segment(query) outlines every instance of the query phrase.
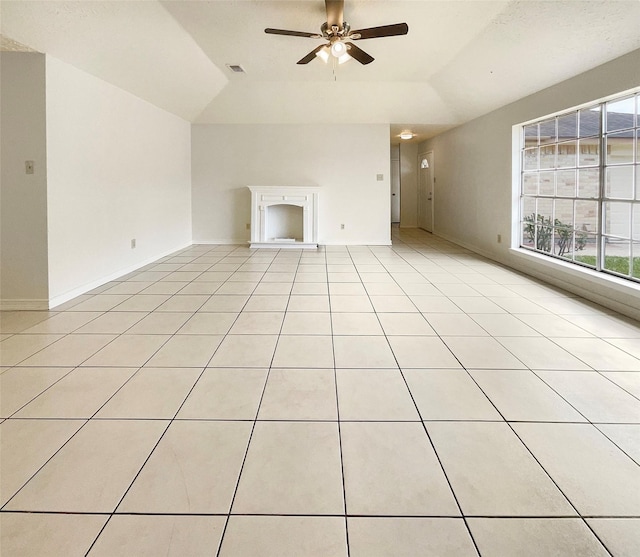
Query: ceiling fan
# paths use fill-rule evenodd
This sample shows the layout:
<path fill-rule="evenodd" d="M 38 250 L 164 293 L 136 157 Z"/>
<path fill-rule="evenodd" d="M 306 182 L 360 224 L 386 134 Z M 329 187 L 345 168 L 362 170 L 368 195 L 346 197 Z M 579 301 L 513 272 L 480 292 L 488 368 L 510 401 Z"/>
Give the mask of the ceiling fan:
<path fill-rule="evenodd" d="M 321 45 L 299 60 L 296 64 L 307 64 L 318 56 L 326 62 L 332 54 L 340 64 L 352 58 L 365 65 L 370 63 L 375 59 L 350 41 L 401 35 L 408 34 L 408 27 L 407 23 L 401 23 L 356 30 L 352 30 L 349 24 L 343 20 L 344 0 L 325 0 L 327 20 L 321 27 L 321 33 L 312 33 L 269 28 L 265 29 L 265 33 L 271 34 L 320 39 L 326 39 L 329 44 Z"/>

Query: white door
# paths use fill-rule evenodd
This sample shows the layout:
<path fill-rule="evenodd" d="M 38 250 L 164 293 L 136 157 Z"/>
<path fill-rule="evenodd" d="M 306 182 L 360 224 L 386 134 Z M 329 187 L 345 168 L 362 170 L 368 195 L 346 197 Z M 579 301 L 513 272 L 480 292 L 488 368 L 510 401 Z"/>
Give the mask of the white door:
<path fill-rule="evenodd" d="M 391 210 L 391 223 L 400 223 L 400 160 L 391 160 L 391 200 L 390 204 Z"/>
<path fill-rule="evenodd" d="M 423 229 L 429 232 L 433 232 L 433 212 L 434 190 L 433 165 L 433 151 L 418 155 L 418 168 L 419 174 L 417 207 L 418 227 Z"/>

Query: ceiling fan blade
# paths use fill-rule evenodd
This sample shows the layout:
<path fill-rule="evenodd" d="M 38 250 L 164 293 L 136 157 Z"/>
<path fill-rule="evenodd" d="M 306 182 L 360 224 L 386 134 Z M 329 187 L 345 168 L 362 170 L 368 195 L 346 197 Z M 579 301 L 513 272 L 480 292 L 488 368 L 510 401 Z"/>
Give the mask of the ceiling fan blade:
<path fill-rule="evenodd" d="M 357 40 L 392 36 L 403 35 L 408 34 L 408 25 L 405 23 L 397 23 L 399 24 L 394 24 L 357 30 L 352 31 L 349 35 L 359 35 L 358 39 L 352 36 L 352 40 Z"/>
<path fill-rule="evenodd" d="M 346 43 L 347 47 L 347 51 L 350 56 L 359 62 L 364 65 L 368 64 L 374 61 L 374 58 L 364 51 L 352 43 Z"/>
<path fill-rule="evenodd" d="M 292 36 L 310 38 L 322 38 L 322 35 L 315 33 L 302 32 L 296 31 L 276 29 L 270 28 L 266 28 L 264 33 L 270 34 Z"/>
<path fill-rule="evenodd" d="M 325 0 L 326 11 L 327 15 L 327 23 L 330 30 L 333 25 L 342 28 L 344 20 L 344 0 Z"/>
<path fill-rule="evenodd" d="M 321 45 L 315 49 L 308 54 L 296 63 L 299 64 L 307 64 L 312 61 L 316 57 L 316 53 L 318 52 L 325 47 L 325 45 Z"/>

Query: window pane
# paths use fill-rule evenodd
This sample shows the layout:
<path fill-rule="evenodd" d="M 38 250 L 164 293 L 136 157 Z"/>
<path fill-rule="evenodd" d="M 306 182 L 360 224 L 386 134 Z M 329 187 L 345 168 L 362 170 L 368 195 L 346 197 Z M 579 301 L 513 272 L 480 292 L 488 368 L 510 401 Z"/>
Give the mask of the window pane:
<path fill-rule="evenodd" d="M 599 165 L 599 148 L 600 142 L 598 138 L 591 138 L 589 139 L 584 139 L 579 141 L 579 151 L 578 162 L 579 166 L 594 166 Z"/>
<path fill-rule="evenodd" d="M 612 131 L 631 128 L 634 126 L 635 105 L 635 101 L 634 97 L 626 97 L 628 98 L 608 102 L 606 105 L 607 132 Z"/>
<path fill-rule="evenodd" d="M 577 141 L 567 142 L 558 144 L 557 166 L 561 168 L 572 167 L 576 167 L 576 161 Z"/>
<path fill-rule="evenodd" d="M 632 211 L 633 215 L 632 226 L 632 239 L 640 242 L 640 204 L 634 204 Z M 640 251 L 636 255 L 640 257 Z"/>
<path fill-rule="evenodd" d="M 539 125 L 539 130 L 540 144 L 542 145 L 551 143 L 555 143 L 557 141 L 556 124 L 556 120 L 554 117 L 553 119 L 542 122 Z"/>
<path fill-rule="evenodd" d="M 539 187 L 540 195 L 549 196 L 555 196 L 555 172 L 540 172 L 539 175 Z"/>
<path fill-rule="evenodd" d="M 623 238 L 630 238 L 630 228 L 631 204 L 622 202 L 604 202 L 604 212 L 603 233 L 611 236 L 615 236 Z"/>
<path fill-rule="evenodd" d="M 617 199 L 633 199 L 633 166 L 621 166 L 619 167 L 614 167 L 606 168 L 605 183 L 605 187 L 606 197 Z"/>
<path fill-rule="evenodd" d="M 576 170 L 564 170 L 556 172 L 556 188 L 558 196 L 567 197 L 576 197 Z"/>
<path fill-rule="evenodd" d="M 525 149 L 523 152 L 523 170 L 538 170 L 538 147 L 535 148 Z"/>
<path fill-rule="evenodd" d="M 523 194 L 528 195 L 536 195 L 538 192 L 538 180 L 539 174 L 536 172 L 525 172 L 522 176 L 522 190 Z"/>
<path fill-rule="evenodd" d="M 636 133 L 636 159 L 635 159 L 637 163 L 640 163 L 640 130 L 637 130 Z M 640 105 L 640 100 L 639 103 Z"/>
<path fill-rule="evenodd" d="M 553 216 L 553 201 L 554 200 L 550 199 L 541 198 L 537 200 L 537 212 L 538 218 L 543 218 L 544 220 L 542 224 L 550 224 L 552 220 Z"/>
<path fill-rule="evenodd" d="M 579 137 L 599 136 L 601 132 L 601 124 L 600 107 L 599 106 L 587 109 L 583 109 L 579 111 Z"/>
<path fill-rule="evenodd" d="M 558 124 L 557 132 L 559 141 L 574 139 L 577 137 L 577 112 L 575 112 L 563 116 L 559 116 L 557 120 Z"/>
<path fill-rule="evenodd" d="M 598 201 L 584 201 L 578 200 L 575 204 L 575 227 L 592 233 L 598 233 Z"/>
<path fill-rule="evenodd" d="M 522 211 L 523 221 L 527 217 L 535 218 L 536 209 L 536 202 L 537 202 L 536 198 L 530 197 L 524 197 L 522 207 Z"/>
<path fill-rule="evenodd" d="M 640 243 L 632 243 L 632 269 L 631 276 L 637 279 L 640 279 Z"/>
<path fill-rule="evenodd" d="M 550 169 L 555 167 L 556 163 L 556 144 L 552 145 L 548 145 L 540 148 L 540 169 Z"/>
<path fill-rule="evenodd" d="M 597 257 L 597 237 L 594 235 L 588 234 L 583 236 L 582 243 L 581 241 L 582 247 L 574 256 L 574 260 L 581 263 L 592 267 L 596 267 Z"/>
<path fill-rule="evenodd" d="M 603 268 L 616 273 L 624 275 L 629 275 L 630 244 L 629 241 L 605 238 L 604 245 L 604 259 Z"/>
<path fill-rule="evenodd" d="M 524 144 L 525 148 L 533 147 L 538 145 L 538 127 L 537 123 L 532 125 L 526 126 L 524 128 Z"/>
<path fill-rule="evenodd" d="M 574 216 L 573 212 L 574 208 L 573 200 L 559 199 L 554 200 L 554 219 L 555 226 L 567 226 L 573 229 Z"/>
<path fill-rule="evenodd" d="M 522 224 L 522 246 L 525 247 L 534 248 L 535 244 L 535 225 L 530 222 L 529 220 L 525 220 Z"/>
<path fill-rule="evenodd" d="M 632 130 L 628 130 L 628 131 L 609 134 L 606 141 L 607 146 L 606 153 L 607 153 L 606 162 L 608 165 L 615 164 L 626 164 L 633 163 L 634 151 L 634 134 Z"/>
<path fill-rule="evenodd" d="M 585 169 L 578 171 L 578 197 L 585 198 L 594 198 L 599 196 L 599 179 L 600 173 L 599 169 Z"/>

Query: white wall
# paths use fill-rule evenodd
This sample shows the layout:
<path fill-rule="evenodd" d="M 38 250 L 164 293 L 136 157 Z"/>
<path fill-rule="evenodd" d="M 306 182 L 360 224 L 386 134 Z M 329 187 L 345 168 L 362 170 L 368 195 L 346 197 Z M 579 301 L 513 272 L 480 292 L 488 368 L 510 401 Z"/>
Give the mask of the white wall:
<path fill-rule="evenodd" d="M 640 82 L 640 49 L 616 60 L 516 102 L 420 144 L 420 151 L 433 150 L 437 165 L 437 195 L 435 207 L 435 219 L 438 223 L 437 234 L 501 262 L 550 281 L 634 317 L 640 317 L 640 288 L 632 284 L 613 286 L 602 279 L 591 280 L 556 266 L 549 267 L 518 255 L 510 247 L 512 220 L 512 127 L 520 123 L 639 86 Z M 502 234 L 502 243 L 497 242 L 497 234 Z"/>
<path fill-rule="evenodd" d="M 190 123 L 101 80 L 49 56 L 46 64 L 47 100 L 49 295 L 53 305 L 191 243 Z M 136 239 L 137 247 L 131 250 L 130 239 Z"/>
<path fill-rule="evenodd" d="M 417 199 L 418 177 L 417 159 L 418 151 L 418 144 L 414 143 L 400 143 L 400 171 L 401 209 L 400 228 L 413 228 L 417 227 Z"/>
<path fill-rule="evenodd" d="M 247 242 L 251 236 L 245 225 L 250 222 L 250 194 L 247 185 L 277 185 L 320 186 L 319 209 L 319 244 L 369 244 L 386 245 L 390 243 L 390 168 L 389 129 L 387 125 L 193 125 L 192 130 L 192 204 L 193 242 Z M 383 181 L 377 181 L 377 174 L 383 174 Z"/>
<path fill-rule="evenodd" d="M 0 190 L 0 309 L 43 309 L 47 307 L 48 291 L 47 258 L 47 195 L 45 112 L 45 56 L 37 53 L 2 52 L 0 60 L 1 103 L 0 110 L 1 161 Z M 25 163 L 28 159 L 34 161 L 34 175 L 25 174 Z"/>

